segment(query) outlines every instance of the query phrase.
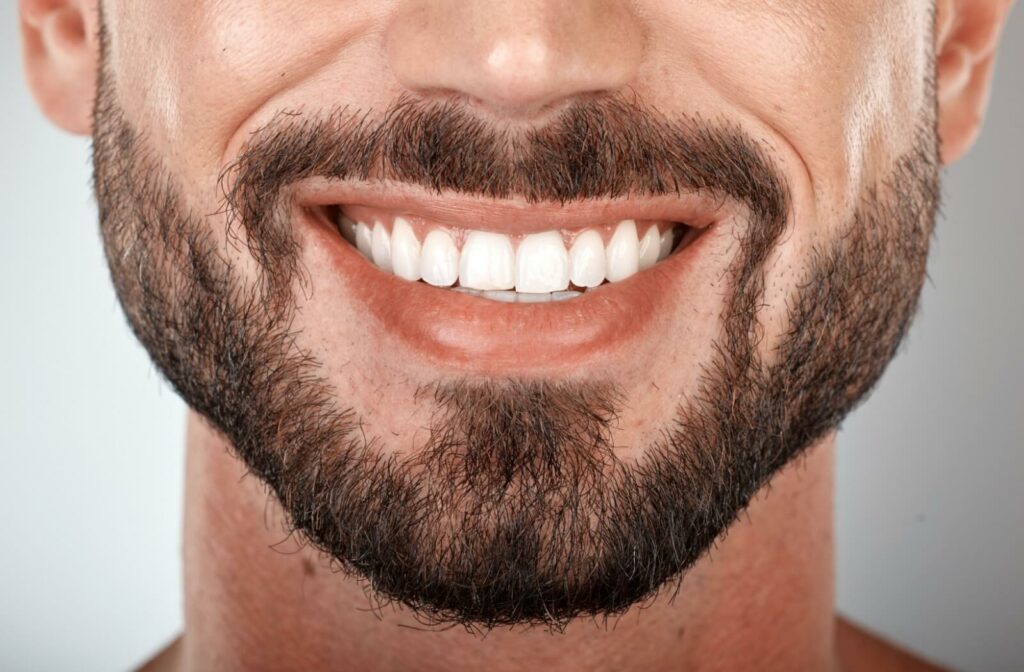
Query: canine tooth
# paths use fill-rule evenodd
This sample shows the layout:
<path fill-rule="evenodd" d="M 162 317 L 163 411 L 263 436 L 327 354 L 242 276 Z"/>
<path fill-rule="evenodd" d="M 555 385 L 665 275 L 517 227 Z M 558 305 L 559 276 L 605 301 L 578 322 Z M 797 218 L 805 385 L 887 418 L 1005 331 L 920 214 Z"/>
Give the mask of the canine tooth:
<path fill-rule="evenodd" d="M 609 282 L 619 281 L 628 278 L 637 272 L 639 267 L 639 244 L 634 220 L 623 220 L 618 224 L 606 249 L 606 276 Z"/>
<path fill-rule="evenodd" d="M 368 225 L 362 222 L 358 222 L 356 226 L 355 235 L 355 243 L 358 250 L 365 257 L 372 260 L 372 230 Z"/>
<path fill-rule="evenodd" d="M 658 260 L 660 245 L 660 237 L 657 225 L 652 225 L 647 230 L 643 237 L 640 239 L 638 251 L 639 257 L 639 262 L 638 266 L 639 270 L 645 270 L 655 264 Z"/>
<path fill-rule="evenodd" d="M 591 229 L 581 233 L 575 238 L 570 251 L 571 283 L 581 287 L 590 287 L 599 285 L 604 281 L 606 262 L 604 245 L 600 234 L 596 231 Z"/>
<path fill-rule="evenodd" d="M 483 291 L 481 295 L 482 296 L 487 299 L 503 302 L 512 303 L 516 301 L 516 292 L 509 290 L 491 290 L 487 291 Z"/>
<path fill-rule="evenodd" d="M 339 231 L 345 240 L 355 246 L 356 238 L 356 222 L 341 214 L 338 218 L 338 227 Z"/>
<path fill-rule="evenodd" d="M 419 268 L 421 252 L 421 246 L 410 224 L 403 217 L 396 217 L 393 223 L 391 237 L 391 262 L 396 275 L 410 281 L 419 280 L 421 276 Z"/>
<path fill-rule="evenodd" d="M 516 292 L 543 293 L 567 289 L 570 280 L 569 259 L 561 234 L 555 230 L 525 236 L 520 243 L 516 255 L 515 286 Z"/>
<path fill-rule="evenodd" d="M 509 236 L 493 232 L 471 231 L 466 238 L 461 251 L 459 275 L 459 281 L 462 286 L 484 290 L 498 290 L 513 289 L 515 282 L 514 273 L 515 253 Z"/>
<path fill-rule="evenodd" d="M 674 229 L 668 229 L 660 234 L 659 240 L 658 261 L 665 259 L 671 252 L 674 235 Z"/>
<path fill-rule="evenodd" d="M 392 271 L 390 237 L 382 223 L 378 222 L 374 226 L 372 234 L 372 242 L 371 246 L 373 263 L 381 269 L 387 271 Z"/>
<path fill-rule="evenodd" d="M 459 277 L 459 251 L 450 235 L 442 229 L 432 229 L 425 238 L 421 249 L 419 271 L 423 280 L 429 284 L 440 287 L 445 287 L 453 285 Z"/>

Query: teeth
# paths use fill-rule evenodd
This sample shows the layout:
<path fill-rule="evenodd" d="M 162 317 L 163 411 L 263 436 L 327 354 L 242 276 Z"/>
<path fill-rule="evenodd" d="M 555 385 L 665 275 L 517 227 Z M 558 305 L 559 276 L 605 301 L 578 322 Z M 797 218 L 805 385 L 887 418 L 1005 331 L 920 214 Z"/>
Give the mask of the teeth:
<path fill-rule="evenodd" d="M 421 244 L 411 224 L 403 217 L 395 217 L 390 232 L 381 221 L 369 225 L 341 215 L 338 219 L 338 228 L 342 236 L 381 269 L 410 281 L 421 280 L 436 287 L 451 287 L 458 281 L 457 290 L 497 301 L 531 303 L 566 300 L 582 295 L 582 291 L 567 290 L 570 285 L 588 292 L 607 282 L 617 282 L 649 268 L 670 255 L 676 239 L 674 228 L 661 232 L 657 225 L 648 226 L 642 237 L 638 237 L 636 222 L 630 219 L 618 222 L 606 246 L 598 229 L 588 229 L 576 234 L 570 249 L 566 251 L 562 231 L 548 231 L 524 236 L 515 249 L 510 236 L 488 231 L 467 231 L 460 251 L 452 234 L 441 227 L 430 230 Z"/>
<path fill-rule="evenodd" d="M 522 293 L 518 295 L 518 302 L 523 303 L 542 303 L 551 301 L 552 294 L 548 293 Z"/>
<path fill-rule="evenodd" d="M 451 288 L 457 292 L 467 294 L 502 302 L 533 303 L 540 303 L 562 301 L 581 296 L 583 292 L 570 290 L 547 293 L 521 293 L 505 290 L 494 290 L 484 291 L 460 286 Z"/>
<path fill-rule="evenodd" d="M 339 230 L 344 238 L 349 242 L 354 245 L 356 241 L 356 235 L 357 223 L 343 215 L 339 219 Z"/>
<path fill-rule="evenodd" d="M 371 248 L 373 263 L 384 271 L 392 272 L 390 236 L 382 224 L 378 222 L 373 227 Z"/>
<path fill-rule="evenodd" d="M 546 293 L 568 289 L 570 278 L 570 261 L 561 233 L 553 231 L 527 235 L 520 243 L 516 255 L 515 288 L 517 292 L 538 293 Z"/>
<path fill-rule="evenodd" d="M 512 303 L 516 302 L 517 293 L 515 291 L 503 290 L 497 291 L 493 290 L 481 292 L 483 297 L 489 299 L 502 302 Z"/>
<path fill-rule="evenodd" d="M 358 250 L 365 257 L 372 260 L 372 230 L 364 223 L 360 222 L 356 224 L 355 239 L 355 243 Z"/>
<path fill-rule="evenodd" d="M 571 290 L 557 291 L 549 293 L 518 293 L 516 300 L 520 303 L 539 303 L 563 301 L 581 296 L 582 292 Z"/>
<path fill-rule="evenodd" d="M 572 290 L 566 290 L 564 291 L 558 291 L 550 293 L 536 294 L 525 293 L 518 295 L 518 302 L 523 303 L 538 303 L 563 301 L 581 296 L 583 292 Z"/>
<path fill-rule="evenodd" d="M 515 284 L 514 270 L 515 262 L 515 253 L 509 236 L 497 233 L 480 231 L 471 231 L 463 244 L 460 260 L 459 281 L 461 286 L 471 288 L 485 290 L 499 290 L 512 289 Z"/>
<path fill-rule="evenodd" d="M 671 252 L 674 238 L 674 229 L 669 229 L 660 234 L 659 242 L 658 261 L 660 261 L 668 257 Z"/>
<path fill-rule="evenodd" d="M 410 224 L 403 217 L 397 217 L 393 224 L 391 238 L 391 260 L 394 272 L 398 276 L 410 281 L 421 279 L 420 266 L 421 246 Z"/>
<path fill-rule="evenodd" d="M 571 281 L 574 285 L 582 287 L 594 287 L 605 281 L 605 251 L 604 244 L 598 231 L 590 229 L 580 233 L 574 241 L 570 251 Z"/>
<path fill-rule="evenodd" d="M 660 248 L 660 238 L 657 226 L 650 226 L 642 238 L 640 238 L 638 251 L 639 259 L 638 269 L 642 271 L 652 266 L 657 262 Z"/>
<path fill-rule="evenodd" d="M 637 237 L 636 226 L 634 220 L 624 220 L 618 224 L 606 249 L 606 277 L 609 282 L 616 282 L 630 277 L 639 270 L 639 242 Z"/>
<path fill-rule="evenodd" d="M 423 280 L 429 284 L 440 287 L 445 287 L 453 285 L 459 277 L 459 251 L 451 237 L 445 230 L 435 229 L 428 233 L 423 243 L 420 258 L 420 273 Z"/>

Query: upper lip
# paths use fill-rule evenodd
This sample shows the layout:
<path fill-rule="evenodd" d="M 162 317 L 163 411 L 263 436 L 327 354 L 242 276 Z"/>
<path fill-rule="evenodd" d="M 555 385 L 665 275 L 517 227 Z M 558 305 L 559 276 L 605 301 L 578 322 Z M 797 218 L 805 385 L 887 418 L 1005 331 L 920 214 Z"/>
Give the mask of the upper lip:
<path fill-rule="evenodd" d="M 453 192 L 438 192 L 405 183 L 386 181 L 349 181 L 312 178 L 297 183 L 293 188 L 294 203 L 302 207 L 362 205 L 414 216 L 446 226 L 511 233 L 526 233 L 556 229 L 579 229 L 591 226 L 611 224 L 624 219 L 670 221 L 702 229 L 729 215 L 730 203 L 711 194 L 687 193 L 656 196 L 632 196 L 610 199 L 592 199 L 562 203 L 552 202 L 530 202 L 519 199 L 492 199 L 469 196 Z"/>

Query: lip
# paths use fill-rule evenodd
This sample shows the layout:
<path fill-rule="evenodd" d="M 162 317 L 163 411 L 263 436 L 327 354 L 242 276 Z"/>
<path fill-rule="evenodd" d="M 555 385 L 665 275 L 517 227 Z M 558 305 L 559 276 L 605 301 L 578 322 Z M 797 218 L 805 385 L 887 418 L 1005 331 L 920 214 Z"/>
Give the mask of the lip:
<path fill-rule="evenodd" d="M 485 375 L 507 375 L 572 370 L 587 361 L 638 349 L 677 299 L 682 278 L 706 236 L 696 231 L 692 239 L 660 263 L 625 280 L 603 285 L 574 299 L 548 303 L 503 303 L 406 280 L 378 269 L 342 238 L 323 206 L 354 204 L 404 211 L 459 227 L 473 220 L 473 228 L 523 232 L 588 226 L 597 219 L 658 218 L 687 222 L 696 229 L 706 229 L 722 216 L 722 206 L 700 209 L 698 201 L 691 199 L 574 203 L 566 207 L 508 201 L 483 202 L 469 198 L 416 194 L 416 190 L 390 189 L 382 185 L 356 187 L 306 183 L 296 187 L 293 202 L 297 217 L 327 253 L 330 265 L 351 291 L 348 298 L 372 318 L 384 333 L 440 367 Z"/>
<path fill-rule="evenodd" d="M 483 199 L 450 193 L 441 194 L 406 184 L 383 181 L 358 183 L 314 178 L 297 184 L 292 195 L 295 204 L 306 207 L 320 207 L 336 205 L 357 205 L 409 215 L 450 227 L 494 231 L 512 234 L 525 234 L 555 229 L 579 229 L 598 224 L 612 224 L 623 219 L 646 220 L 663 220 L 682 223 L 699 230 L 733 214 L 728 203 L 709 194 L 689 193 L 650 197 L 633 197 L 569 202 L 562 204 L 551 202 L 531 203 L 521 199 Z"/>

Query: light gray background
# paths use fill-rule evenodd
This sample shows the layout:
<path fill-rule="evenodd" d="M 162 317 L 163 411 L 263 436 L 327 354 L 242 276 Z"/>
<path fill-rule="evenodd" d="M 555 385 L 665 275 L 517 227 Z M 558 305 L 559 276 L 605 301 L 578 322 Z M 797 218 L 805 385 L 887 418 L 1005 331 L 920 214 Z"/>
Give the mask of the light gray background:
<path fill-rule="evenodd" d="M 183 469 L 183 404 L 163 382 L 129 332 L 108 281 L 90 192 L 88 143 L 53 130 L 36 111 L 22 82 L 14 1 L 0 2 L 0 92 L 4 114 L 0 137 L 0 507 L 0 670 L 117 670 L 138 664 L 182 627 L 179 543 Z M 961 670 L 1024 671 L 1024 208 L 1024 12 L 1016 11 L 1005 34 L 986 131 L 971 154 L 946 174 L 945 203 L 920 316 L 907 343 L 871 400 L 848 421 L 840 436 L 837 496 L 838 600 L 841 611 L 915 650 Z"/>

